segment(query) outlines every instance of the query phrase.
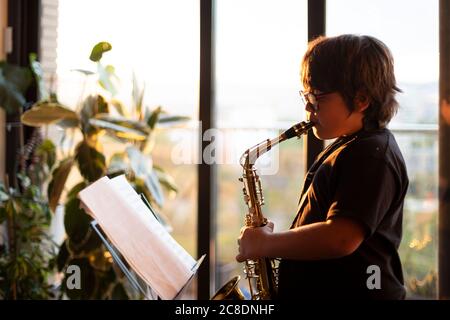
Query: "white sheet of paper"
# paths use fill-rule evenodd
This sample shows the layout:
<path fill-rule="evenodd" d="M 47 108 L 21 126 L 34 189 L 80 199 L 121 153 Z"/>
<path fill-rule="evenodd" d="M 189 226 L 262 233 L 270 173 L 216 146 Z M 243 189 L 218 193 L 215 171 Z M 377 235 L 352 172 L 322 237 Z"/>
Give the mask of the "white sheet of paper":
<path fill-rule="evenodd" d="M 122 255 L 133 269 L 147 284 L 153 288 L 162 299 L 173 299 L 193 274 L 192 269 L 196 262 L 183 247 L 178 244 L 160 223 L 156 219 L 123 175 L 111 179 L 104 177 L 98 180 L 80 192 L 79 197 L 112 243 Z"/>

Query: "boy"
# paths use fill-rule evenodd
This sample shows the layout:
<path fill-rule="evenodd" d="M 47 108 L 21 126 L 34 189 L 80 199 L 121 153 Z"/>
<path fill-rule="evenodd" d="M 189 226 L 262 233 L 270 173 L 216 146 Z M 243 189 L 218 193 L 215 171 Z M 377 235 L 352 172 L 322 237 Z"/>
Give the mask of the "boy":
<path fill-rule="evenodd" d="M 279 273 L 278 299 L 404 299 L 405 293 L 401 263 L 397 251 L 401 240 L 403 204 L 408 185 L 408 179 L 404 161 L 394 137 L 386 126 L 399 108 L 394 94 L 401 91 L 397 88 L 394 74 L 393 59 L 389 50 L 381 41 L 369 36 L 343 35 L 335 37 L 320 37 L 310 43 L 302 62 L 301 81 L 304 89 L 301 94 L 306 104 L 307 118 L 315 124 L 313 131 L 318 139 L 337 139 L 320 154 L 306 176 L 296 216 L 289 231 L 273 232 L 273 222 L 259 228 L 242 228 L 239 240 L 239 253 L 236 258 L 239 262 L 264 257 L 281 257 Z"/>

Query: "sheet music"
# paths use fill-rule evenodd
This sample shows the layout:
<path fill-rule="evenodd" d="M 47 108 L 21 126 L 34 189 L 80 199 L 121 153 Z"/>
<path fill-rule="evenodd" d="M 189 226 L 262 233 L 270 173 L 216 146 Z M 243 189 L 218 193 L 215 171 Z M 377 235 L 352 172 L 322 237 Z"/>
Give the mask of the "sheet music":
<path fill-rule="evenodd" d="M 186 251 L 183 247 L 179 245 L 156 219 L 151 212 L 128 182 L 124 175 L 111 179 L 103 177 L 80 192 L 79 197 L 99 224 L 109 239 L 136 272 L 151 287 L 155 290 L 162 299 L 173 299 L 189 279 L 193 273 L 192 269 L 196 262 Z"/>

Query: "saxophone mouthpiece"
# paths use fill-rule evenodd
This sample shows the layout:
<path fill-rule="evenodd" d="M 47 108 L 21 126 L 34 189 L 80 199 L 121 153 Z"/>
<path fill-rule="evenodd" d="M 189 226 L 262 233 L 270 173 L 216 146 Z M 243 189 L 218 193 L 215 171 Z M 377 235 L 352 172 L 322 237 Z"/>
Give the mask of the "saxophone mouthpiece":
<path fill-rule="evenodd" d="M 314 124 L 313 122 L 309 122 L 303 121 L 301 122 L 296 124 L 284 132 L 282 135 L 285 139 L 289 139 L 295 137 L 295 136 L 299 137 L 304 134 L 315 125 Z"/>

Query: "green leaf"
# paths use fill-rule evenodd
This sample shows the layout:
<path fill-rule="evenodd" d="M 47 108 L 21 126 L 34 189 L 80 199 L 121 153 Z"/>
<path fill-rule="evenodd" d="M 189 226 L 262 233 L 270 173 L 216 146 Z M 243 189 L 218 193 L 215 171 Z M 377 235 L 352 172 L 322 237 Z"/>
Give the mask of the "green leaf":
<path fill-rule="evenodd" d="M 129 167 L 127 154 L 123 152 L 119 153 L 115 153 L 114 156 L 113 154 L 109 160 L 108 171 L 111 172 L 123 171 L 127 171 Z"/>
<path fill-rule="evenodd" d="M 87 76 L 93 75 L 96 73 L 88 70 L 80 69 L 73 69 L 70 71 L 73 71 L 81 73 Z"/>
<path fill-rule="evenodd" d="M 90 119 L 89 121 L 90 125 L 94 126 L 98 128 L 106 129 L 108 133 L 113 134 L 121 138 L 140 141 L 144 140 L 148 135 L 140 131 L 118 125 L 107 121 L 96 119 Z"/>
<path fill-rule="evenodd" d="M 45 139 L 38 147 L 36 152 L 39 157 L 47 164 L 49 170 L 51 170 L 53 167 L 55 163 L 56 159 L 56 148 L 53 142 L 49 139 Z"/>
<path fill-rule="evenodd" d="M 9 199 L 9 195 L 5 192 L 5 190 L 0 189 L 0 202 L 3 202 L 8 200 Z"/>
<path fill-rule="evenodd" d="M 25 94 L 27 90 L 31 84 L 32 80 L 32 76 L 31 72 L 29 68 L 15 65 L 2 61 L 0 61 L 0 73 L 3 79 L 7 82 L 16 90 L 20 93 Z"/>
<path fill-rule="evenodd" d="M 160 115 L 163 111 L 161 106 L 158 106 L 151 114 L 147 121 L 148 126 L 153 130 L 155 126 L 159 119 Z"/>
<path fill-rule="evenodd" d="M 126 150 L 129 158 L 131 167 L 135 175 L 136 176 L 144 181 L 145 185 L 148 189 L 151 194 L 157 205 L 161 207 L 164 201 L 164 196 L 157 176 L 153 169 L 153 163 L 152 158 L 148 155 L 144 154 L 138 149 L 134 147 L 128 147 Z"/>
<path fill-rule="evenodd" d="M 19 111 L 26 101 L 24 95 L 31 83 L 32 77 L 30 70 L 27 68 L 14 65 L 1 61 L 0 64 L 0 107 L 4 108 L 9 114 Z"/>
<path fill-rule="evenodd" d="M 0 224 L 1 224 L 6 220 L 7 214 L 6 208 L 2 206 L 1 208 L 0 206 Z"/>
<path fill-rule="evenodd" d="M 71 170 L 74 162 L 74 158 L 70 157 L 61 161 L 58 167 L 53 171 L 52 175 L 52 179 L 48 187 L 48 193 L 49 205 L 52 211 L 54 212 L 58 203 Z"/>
<path fill-rule="evenodd" d="M 93 48 L 90 55 L 90 60 L 94 62 L 96 62 L 100 61 L 104 53 L 111 50 L 112 48 L 111 44 L 107 42 L 98 42 Z"/>
<path fill-rule="evenodd" d="M 109 108 L 107 103 L 103 96 L 99 95 L 90 95 L 84 100 L 83 105 L 81 112 L 81 116 L 83 124 L 84 126 L 88 125 L 89 120 L 99 114 L 107 113 L 109 112 Z"/>
<path fill-rule="evenodd" d="M 163 114 L 159 117 L 158 122 L 160 124 L 169 124 L 180 122 L 189 121 L 190 119 L 190 117 L 185 116 L 167 115 Z"/>
<path fill-rule="evenodd" d="M 127 300 L 129 299 L 128 295 L 126 291 L 121 283 L 117 283 L 114 287 L 114 288 L 111 295 L 111 299 L 114 300 Z"/>
<path fill-rule="evenodd" d="M 80 206 L 80 200 L 75 197 L 68 199 L 65 205 L 64 225 L 67 234 L 70 240 L 74 245 L 76 247 L 84 240 L 90 228 L 90 223 L 91 219 Z"/>
<path fill-rule="evenodd" d="M 113 116 L 109 114 L 99 114 L 94 117 L 97 119 L 107 121 L 118 125 L 132 129 L 141 131 L 141 132 L 146 134 L 150 131 L 149 128 L 145 122 L 133 120 L 126 117 L 120 116 Z"/>
<path fill-rule="evenodd" d="M 80 248 L 83 252 L 87 253 L 91 252 L 100 248 L 103 242 L 102 241 L 95 231 L 91 228 L 89 230 L 89 235 L 86 242 L 82 243 L 82 245 Z"/>
<path fill-rule="evenodd" d="M 140 89 L 139 86 L 135 73 L 133 71 L 133 76 L 132 83 L 133 81 L 132 95 L 134 108 L 138 116 L 139 120 L 142 120 L 143 116 L 142 111 L 143 105 L 143 101 L 145 90 L 145 85 L 143 89 Z"/>
<path fill-rule="evenodd" d="M 76 158 L 81 175 L 89 182 L 93 182 L 105 175 L 106 171 L 105 156 L 94 147 L 89 144 L 85 139 L 78 144 L 76 148 Z"/>
<path fill-rule="evenodd" d="M 109 92 L 110 92 L 113 97 L 117 94 L 118 90 L 119 83 L 119 79 L 117 75 L 115 74 L 115 70 L 113 66 L 111 65 L 104 66 L 100 63 L 97 64 L 97 69 L 99 77 L 99 78 L 98 82 L 100 86 Z"/>
<path fill-rule="evenodd" d="M 84 99 L 80 113 L 82 128 L 82 132 L 87 135 L 94 134 L 96 133 L 97 129 L 92 127 L 89 123 L 89 118 L 90 120 L 93 116 L 94 117 L 97 101 L 97 96 L 89 95 Z"/>
<path fill-rule="evenodd" d="M 177 193 L 178 191 L 175 181 L 172 176 L 171 176 L 158 167 L 154 166 L 155 171 L 157 175 L 159 181 L 161 185 L 165 187 L 168 191 L 172 191 Z"/>
<path fill-rule="evenodd" d="M 63 270 L 67 263 L 70 258 L 70 254 L 68 248 L 67 249 L 66 239 L 61 245 L 57 256 L 56 261 L 57 270 L 60 272 Z"/>
<path fill-rule="evenodd" d="M 20 184 L 24 189 L 28 189 L 30 186 L 31 182 L 30 177 L 29 177 L 22 173 L 19 173 L 17 176 L 20 182 Z"/>
<path fill-rule="evenodd" d="M 76 185 L 68 192 L 67 197 L 68 198 L 77 197 L 78 193 L 82 190 L 87 187 L 87 183 L 83 181 L 84 182 L 81 182 Z"/>
<path fill-rule="evenodd" d="M 124 106 L 122 102 L 116 99 L 111 99 L 110 103 L 111 103 L 112 107 L 113 105 L 114 107 L 121 116 L 126 116 L 125 106 Z"/>
<path fill-rule="evenodd" d="M 16 216 L 19 211 L 20 213 L 20 208 L 19 204 L 15 201 L 14 202 L 14 198 L 10 198 L 6 203 L 5 207 L 7 216 Z"/>
<path fill-rule="evenodd" d="M 40 63 L 37 59 L 37 55 L 35 53 L 31 53 L 29 56 L 30 65 L 38 88 L 39 94 L 39 100 L 45 100 L 49 99 L 49 93 L 47 89 L 43 77 L 44 79 L 44 73 L 42 69 L 42 67 Z"/>
<path fill-rule="evenodd" d="M 109 113 L 109 107 L 107 102 L 103 96 L 99 95 L 97 95 L 97 102 L 95 107 L 96 107 L 94 111 L 94 115 L 101 114 Z"/>
<path fill-rule="evenodd" d="M 57 122 L 56 125 L 62 128 L 66 129 L 75 128 L 79 127 L 80 123 L 80 120 L 78 119 L 64 119 L 62 120 Z"/>
<path fill-rule="evenodd" d="M 22 115 L 21 120 L 24 124 L 36 127 L 53 123 L 63 120 L 69 120 L 78 121 L 79 119 L 78 115 L 73 111 L 69 109 L 58 103 L 46 102 L 38 105 L 34 105 L 31 109 L 27 111 Z"/>
<path fill-rule="evenodd" d="M 4 108 L 8 114 L 11 114 L 19 111 L 26 102 L 26 100 L 24 96 L 9 84 L 3 81 L 0 74 L 0 107 Z"/>

